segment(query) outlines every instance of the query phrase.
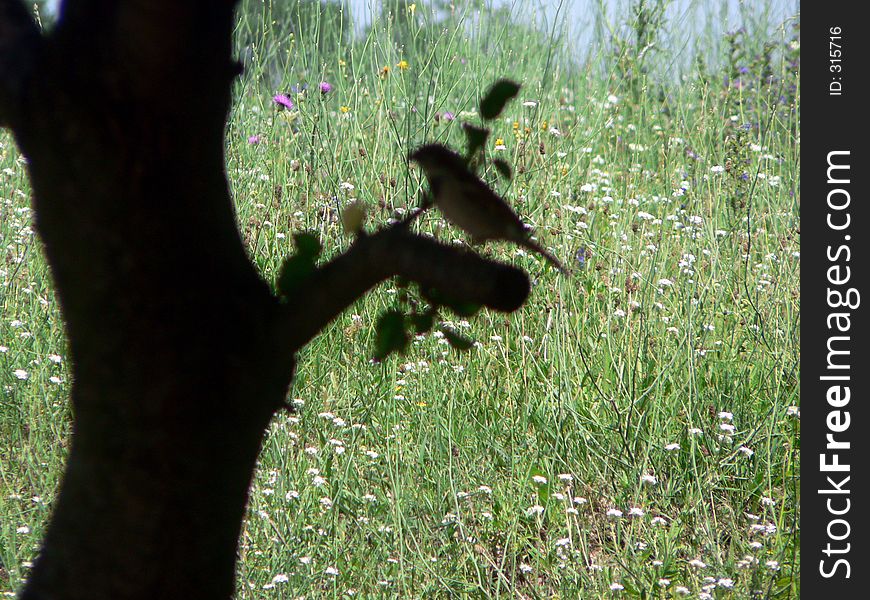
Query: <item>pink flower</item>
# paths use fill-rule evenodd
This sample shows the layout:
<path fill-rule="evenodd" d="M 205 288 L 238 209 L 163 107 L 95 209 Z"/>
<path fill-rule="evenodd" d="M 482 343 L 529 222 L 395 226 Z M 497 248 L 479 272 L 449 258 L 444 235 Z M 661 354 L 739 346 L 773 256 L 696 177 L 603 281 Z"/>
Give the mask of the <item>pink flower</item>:
<path fill-rule="evenodd" d="M 288 110 L 292 109 L 294 105 L 290 98 L 284 94 L 278 94 L 273 97 L 274 103 Z"/>
<path fill-rule="evenodd" d="M 262 138 L 258 135 L 252 135 L 247 138 L 247 142 L 252 145 L 255 145 L 260 143 L 261 139 Z"/>
<path fill-rule="evenodd" d="M 332 92 L 332 85 L 326 81 L 322 81 L 319 85 L 319 89 L 322 95 L 323 94 L 328 94 L 331 90 Z"/>

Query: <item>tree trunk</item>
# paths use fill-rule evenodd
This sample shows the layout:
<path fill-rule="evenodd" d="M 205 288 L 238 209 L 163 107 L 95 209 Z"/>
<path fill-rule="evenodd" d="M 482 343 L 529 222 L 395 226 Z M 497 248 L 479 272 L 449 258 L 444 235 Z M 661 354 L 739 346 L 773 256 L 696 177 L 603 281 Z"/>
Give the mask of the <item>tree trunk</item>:
<path fill-rule="evenodd" d="M 66 0 L 57 30 L 43 37 L 20 0 L 0 0 L 0 125 L 10 127 L 28 161 L 36 223 L 55 282 L 69 341 L 74 425 L 71 450 L 43 545 L 21 597 L 28 600 L 199 598 L 229 598 L 233 591 L 237 543 L 260 445 L 271 416 L 282 407 L 293 374 L 294 353 L 332 319 L 379 281 L 396 274 L 429 287 L 449 289 L 455 298 L 505 311 L 517 309 L 530 292 L 524 272 L 412 233 L 405 222 L 359 238 L 348 251 L 316 269 L 296 295 L 279 303 L 249 261 L 237 227 L 224 166 L 224 130 L 236 65 L 231 59 L 232 0 Z"/>

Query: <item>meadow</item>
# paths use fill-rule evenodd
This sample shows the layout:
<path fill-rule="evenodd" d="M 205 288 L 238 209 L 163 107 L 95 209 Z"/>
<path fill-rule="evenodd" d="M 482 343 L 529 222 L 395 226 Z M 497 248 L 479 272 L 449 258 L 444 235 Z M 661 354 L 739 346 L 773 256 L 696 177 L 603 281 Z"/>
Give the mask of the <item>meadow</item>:
<path fill-rule="evenodd" d="M 372 362 L 377 315 L 398 305 L 406 290 L 396 281 L 377 287 L 304 350 L 289 400 L 298 410 L 276 415 L 263 448 L 240 545 L 238 598 L 456 597 L 571 598 L 799 598 L 800 52 L 799 17 L 767 28 L 747 15 L 745 28 L 719 33 L 698 29 L 697 52 L 687 57 L 671 37 L 673 20 L 654 3 L 639 2 L 619 20 L 598 20 L 594 46 L 580 56 L 565 23 L 551 18 L 546 26 L 527 25 L 513 12 L 460 3 L 435 10 L 424 3 L 392 2 L 364 33 L 355 32 L 349 15 L 336 10 L 291 10 L 293 3 L 248 0 L 239 15 L 238 46 L 244 65 L 227 131 L 227 168 L 245 241 L 264 278 L 272 283 L 297 231 L 315 232 L 329 257 L 353 242 L 342 229 L 341 212 L 355 200 L 367 207 L 369 229 L 400 218 L 418 204 L 426 183 L 406 155 L 430 140 L 462 148 L 464 123 L 481 124 L 477 102 L 492 82 L 506 76 L 524 86 L 492 128 L 485 155 L 506 160 L 514 170 L 509 181 L 489 165 L 486 178 L 536 231 L 536 238 L 574 271 L 570 277 L 558 273 L 537 256 L 502 243 L 478 250 L 527 269 L 534 283 L 528 303 L 514 314 L 443 315 L 443 327 L 476 341 L 462 352 L 439 330 L 415 337 L 407 353 Z M 26 577 L 52 506 L 70 436 L 69 376 L 63 325 L 31 214 L 26 165 L 7 132 L 0 134 L 0 592 L 12 597 Z M 464 235 L 429 210 L 414 227 L 455 244 L 466 244 Z"/>

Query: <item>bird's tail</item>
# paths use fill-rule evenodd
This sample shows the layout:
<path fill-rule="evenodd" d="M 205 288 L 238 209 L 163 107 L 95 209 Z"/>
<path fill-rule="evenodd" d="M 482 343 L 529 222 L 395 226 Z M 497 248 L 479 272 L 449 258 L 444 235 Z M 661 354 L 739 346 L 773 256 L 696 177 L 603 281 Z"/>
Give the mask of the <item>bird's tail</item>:
<path fill-rule="evenodd" d="M 533 240 L 525 239 L 519 244 L 526 248 L 541 255 L 553 265 L 560 272 L 565 275 L 571 275 L 570 271 L 566 269 L 558 259 Z"/>

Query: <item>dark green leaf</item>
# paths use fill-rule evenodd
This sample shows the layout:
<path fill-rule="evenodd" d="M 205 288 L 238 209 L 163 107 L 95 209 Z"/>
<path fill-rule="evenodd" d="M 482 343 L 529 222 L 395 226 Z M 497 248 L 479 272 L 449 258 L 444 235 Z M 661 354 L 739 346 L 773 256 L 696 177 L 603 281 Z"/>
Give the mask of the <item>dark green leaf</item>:
<path fill-rule="evenodd" d="M 460 317 L 468 318 L 473 316 L 481 309 L 481 305 L 471 302 L 454 298 L 434 288 L 428 288 L 426 289 L 421 289 L 421 295 L 431 304 L 437 306 L 445 306 L 449 308 Z"/>
<path fill-rule="evenodd" d="M 293 235 L 295 245 L 296 245 L 298 255 L 303 256 L 310 257 L 312 261 L 320 255 L 322 247 L 318 237 L 314 233 L 308 232 L 298 232 Z"/>
<path fill-rule="evenodd" d="M 447 328 L 442 328 L 441 330 L 450 345 L 454 348 L 461 351 L 468 350 L 474 346 L 474 340 L 463 336 Z"/>
<path fill-rule="evenodd" d="M 315 266 L 313 257 L 299 253 L 288 257 L 284 261 L 280 269 L 277 284 L 279 294 L 286 297 L 291 295 L 298 290 L 301 284 L 313 273 Z"/>
<path fill-rule="evenodd" d="M 463 126 L 467 140 L 467 156 L 470 161 L 475 156 L 480 149 L 484 147 L 490 132 L 488 129 L 482 128 L 465 123 Z"/>
<path fill-rule="evenodd" d="M 510 80 L 503 79 L 496 82 L 490 89 L 480 103 L 480 110 L 482 118 L 486 120 L 494 119 L 500 115 L 508 101 L 517 95 L 520 89 L 520 85 Z"/>
<path fill-rule="evenodd" d="M 511 180 L 513 174 L 511 166 L 503 159 L 499 158 L 493 159 L 493 164 L 498 172 L 506 179 Z"/>
<path fill-rule="evenodd" d="M 411 315 L 411 321 L 417 333 L 425 333 L 431 330 L 434 324 L 434 312 L 427 312 L 420 314 L 415 314 Z"/>
<path fill-rule="evenodd" d="M 409 337 L 405 329 L 405 317 L 400 311 L 388 311 L 380 315 L 376 328 L 376 345 L 374 357 L 377 360 L 383 360 L 393 352 L 403 352 L 407 346 L 409 341 Z"/>

